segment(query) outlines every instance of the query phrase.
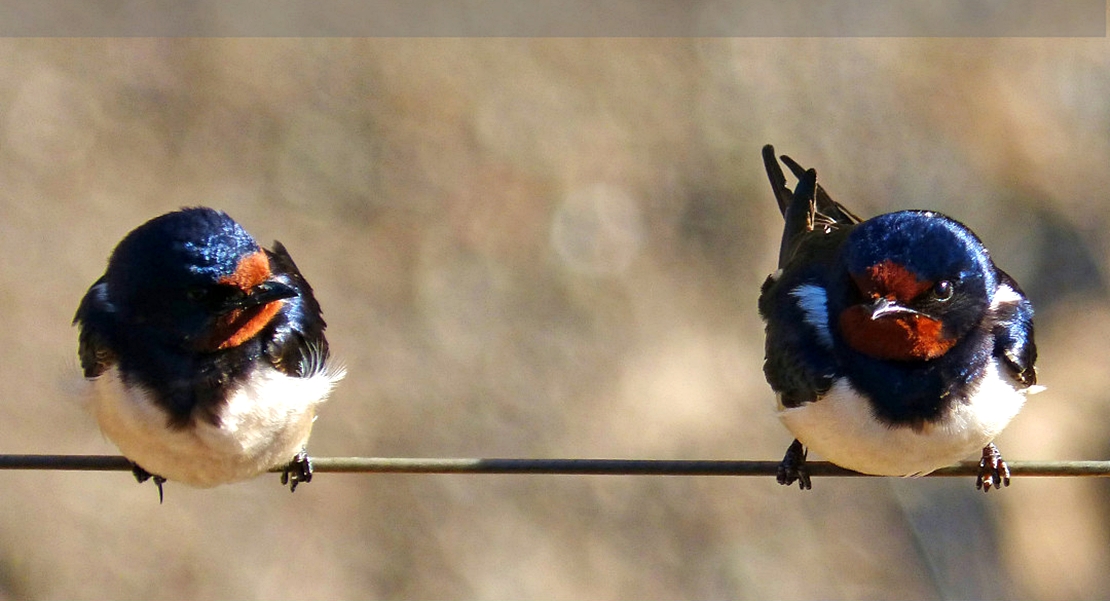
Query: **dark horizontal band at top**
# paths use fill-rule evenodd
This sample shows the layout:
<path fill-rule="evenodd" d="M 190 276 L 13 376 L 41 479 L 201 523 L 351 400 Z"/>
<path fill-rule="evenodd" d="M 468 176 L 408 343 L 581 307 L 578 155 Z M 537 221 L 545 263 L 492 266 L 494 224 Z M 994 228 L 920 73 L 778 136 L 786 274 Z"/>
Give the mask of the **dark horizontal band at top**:
<path fill-rule="evenodd" d="M 69 37 L 275 37 L 699 37 L 1104 37 L 1106 33 L 1106 0 L 506 0 L 11 0 L 0 4 L 0 36 Z"/>

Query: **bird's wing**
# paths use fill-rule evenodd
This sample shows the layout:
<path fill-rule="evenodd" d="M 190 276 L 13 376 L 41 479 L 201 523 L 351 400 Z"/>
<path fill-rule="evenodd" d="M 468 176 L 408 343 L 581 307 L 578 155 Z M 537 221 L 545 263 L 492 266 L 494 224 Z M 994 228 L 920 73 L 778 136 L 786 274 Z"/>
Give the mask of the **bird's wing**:
<path fill-rule="evenodd" d="M 773 193 L 774 193 L 781 213 L 785 216 L 793 198 L 793 193 L 786 185 L 786 179 L 775 155 L 774 147 L 769 144 L 763 147 L 762 152 L 764 163 Z"/>
<path fill-rule="evenodd" d="M 787 328 L 775 328 L 768 326 L 767 338 L 763 368 L 765 376 L 774 391 L 778 394 L 780 403 L 783 407 L 792 408 L 816 401 L 831 389 L 833 379 L 834 361 L 828 352 L 814 346 L 812 340 L 800 337 L 801 332 Z"/>
<path fill-rule="evenodd" d="M 784 407 L 793 407 L 815 401 L 830 389 L 837 364 L 829 350 L 819 343 L 806 320 L 828 321 L 827 315 L 817 314 L 828 309 L 825 282 L 814 273 L 832 265 L 837 249 L 852 226 L 860 222 L 860 218 L 832 199 L 817 182 L 816 170 L 803 168 L 787 156 L 780 158 L 799 181 L 792 191 L 786 186 L 786 179 L 772 146 L 763 147 L 763 158 L 771 187 L 785 222 L 779 258 L 780 272 L 765 282 L 759 301 L 759 310 L 767 325 L 765 374 Z M 794 294 L 802 285 L 808 285 L 810 306 L 803 308 L 801 299 Z M 797 267 L 781 272 L 790 264 Z"/>
<path fill-rule="evenodd" d="M 996 324 L 993 332 L 995 340 L 994 355 L 999 358 L 1015 380 L 1026 387 L 1034 386 L 1037 380 L 1035 365 L 1037 353 L 1034 337 L 1033 312 L 1032 304 L 1026 297 L 1016 282 L 1005 272 L 998 270 L 1001 286 L 1007 286 L 1016 293 L 1016 300 L 1008 300 L 998 303 L 995 312 Z"/>
<path fill-rule="evenodd" d="M 90 287 L 79 306 L 72 323 L 79 327 L 79 340 L 78 353 L 85 378 L 94 378 L 99 376 L 116 363 L 117 357 L 110 345 L 109 331 L 111 322 L 114 318 L 114 311 L 107 298 L 107 283 L 103 276 Z"/>
<path fill-rule="evenodd" d="M 283 245 L 275 240 L 272 250 L 266 251 L 271 263 L 271 268 L 275 276 L 283 279 L 298 290 L 299 296 L 283 301 L 290 305 L 287 310 L 282 311 L 283 319 L 277 324 L 274 335 L 265 348 L 265 353 L 276 368 L 290 375 L 301 377 L 309 377 L 322 371 L 329 354 L 328 343 L 324 334 L 326 326 L 320 307 L 310 286 Z"/>
<path fill-rule="evenodd" d="M 816 181 L 816 172 L 812 169 L 806 170 L 785 154 L 781 158 L 799 181 L 792 192 L 786 185 L 785 176 L 776 158 L 772 144 L 763 147 L 763 158 L 772 190 L 785 221 L 784 232 L 780 248 L 779 267 L 784 267 L 793 255 L 799 245 L 800 240 L 815 231 L 826 233 L 859 223 L 861 219 L 838 202 L 834 201 Z"/>
<path fill-rule="evenodd" d="M 816 189 L 811 210 L 816 214 L 828 220 L 841 225 L 858 223 L 863 220 L 842 205 L 831 198 L 822 186 L 816 183 Z M 782 155 L 781 159 L 800 181 L 810 171 L 803 168 L 787 155 Z"/>

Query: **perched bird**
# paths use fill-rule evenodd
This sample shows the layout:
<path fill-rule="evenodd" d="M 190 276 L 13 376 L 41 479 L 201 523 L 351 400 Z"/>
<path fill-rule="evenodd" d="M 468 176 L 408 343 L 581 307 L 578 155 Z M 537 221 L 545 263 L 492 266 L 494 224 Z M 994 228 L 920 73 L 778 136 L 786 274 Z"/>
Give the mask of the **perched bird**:
<path fill-rule="evenodd" d="M 79 327 L 79 356 L 85 377 L 92 381 L 91 407 L 102 431 L 132 463 L 139 482 L 154 477 L 160 496 L 166 479 L 203 488 L 248 479 L 277 466 L 286 466 L 281 482 L 293 488 L 312 479 L 311 462 L 305 451 L 318 404 L 324 401 L 345 371 L 331 363 L 321 311 L 311 289 L 283 245 L 276 241 L 272 250 L 263 250 L 239 224 L 221 211 L 197 207 L 168 213 L 150 220 L 129 233 L 110 255 L 106 273 L 91 286 L 79 306 L 73 323 Z"/>
<path fill-rule="evenodd" d="M 875 475 L 924 475 L 982 450 L 977 487 L 985 491 L 1009 485 L 1009 470 L 992 441 L 1021 409 L 1027 394 L 1041 389 L 1036 383 L 1033 307 L 1015 281 L 995 266 L 982 242 L 964 225 L 936 212 L 916 210 L 893 212 L 864 221 L 833 200 L 817 182 L 815 170 L 805 170 L 787 156 L 780 157 L 799 180 L 791 192 L 771 146 L 762 149 L 766 170 L 785 223 L 777 270 L 764 282 L 758 307 L 766 325 L 765 376 L 778 397 L 778 415 L 795 437 L 778 471 L 778 481 L 785 486 L 797 481 L 804 490 L 812 486 L 804 463 L 809 449 L 840 467 Z"/>

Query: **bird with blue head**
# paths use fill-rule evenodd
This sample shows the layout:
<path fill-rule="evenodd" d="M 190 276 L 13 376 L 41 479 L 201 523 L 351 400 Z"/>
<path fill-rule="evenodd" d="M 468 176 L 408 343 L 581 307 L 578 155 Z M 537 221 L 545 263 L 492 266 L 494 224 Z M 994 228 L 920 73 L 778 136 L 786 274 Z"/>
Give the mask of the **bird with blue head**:
<path fill-rule="evenodd" d="M 1032 305 L 1014 280 L 996 266 L 979 238 L 965 225 L 940 213 L 920 210 L 899 211 L 863 220 L 832 199 L 816 181 L 816 172 L 781 156 L 799 182 L 790 191 L 771 145 L 762 154 L 773 191 L 785 221 L 778 268 L 764 283 L 758 305 L 766 326 L 765 376 L 778 397 L 778 416 L 796 437 L 779 468 L 779 483 L 812 487 L 805 463 L 809 449 L 839 466 L 872 475 L 923 475 L 981 451 L 977 487 L 985 491 L 1009 485 L 1009 469 L 992 441 L 1021 409 L 1027 394 L 1038 391 Z"/>
<path fill-rule="evenodd" d="M 199 206 L 169 213 L 150 220 L 129 233 L 111 253 L 106 272 L 87 291 L 73 321 L 79 328 L 79 356 L 85 377 L 91 381 L 91 406 L 102 431 L 132 463 L 138 480 L 155 479 L 161 496 L 166 479 L 204 488 L 245 479 L 284 465 L 283 481 L 292 488 L 311 479 L 311 462 L 305 449 L 317 408 L 345 373 L 331 362 L 321 310 L 313 291 L 282 244 L 275 242 L 272 249 L 264 249 L 236 222 L 223 212 Z"/>

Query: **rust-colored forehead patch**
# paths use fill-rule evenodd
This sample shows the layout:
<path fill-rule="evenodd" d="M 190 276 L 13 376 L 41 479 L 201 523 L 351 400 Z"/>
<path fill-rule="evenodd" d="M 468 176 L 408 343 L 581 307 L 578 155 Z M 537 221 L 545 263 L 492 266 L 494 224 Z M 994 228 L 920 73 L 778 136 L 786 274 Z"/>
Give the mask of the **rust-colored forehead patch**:
<path fill-rule="evenodd" d="M 270 263 L 264 251 L 259 251 L 246 256 L 240 260 L 235 272 L 231 275 L 220 279 L 220 283 L 233 285 L 245 291 L 257 286 L 270 278 L 271 274 Z"/>
<path fill-rule="evenodd" d="M 920 280 L 911 272 L 903 266 L 888 259 L 865 269 L 864 273 L 851 275 L 861 292 L 869 296 L 882 297 L 891 297 L 895 300 L 903 302 L 909 302 L 928 290 L 933 286 L 933 281 Z"/>

